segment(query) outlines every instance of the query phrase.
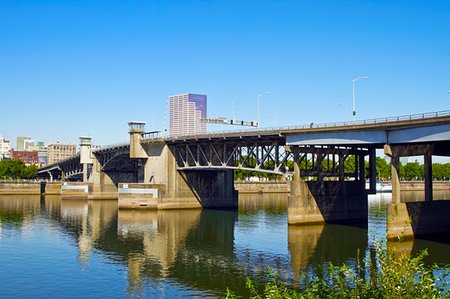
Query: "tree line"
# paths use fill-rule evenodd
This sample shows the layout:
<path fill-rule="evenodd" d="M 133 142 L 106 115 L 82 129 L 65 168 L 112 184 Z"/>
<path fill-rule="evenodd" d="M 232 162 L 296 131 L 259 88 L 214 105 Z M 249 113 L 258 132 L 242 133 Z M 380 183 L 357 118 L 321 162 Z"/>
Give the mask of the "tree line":
<path fill-rule="evenodd" d="M 411 162 L 404 164 L 400 163 L 400 176 L 401 180 L 424 180 L 424 165 L 422 164 Z M 271 180 L 281 179 L 281 176 L 279 175 L 251 170 L 243 170 L 239 169 L 234 171 L 234 176 L 235 180 L 244 180 L 251 177 L 265 178 Z M 390 180 L 391 176 L 391 165 L 384 158 L 376 157 L 376 176 L 378 180 Z M 450 163 L 440 164 L 442 163 L 432 163 L 432 176 L 434 180 L 450 180 Z M 344 173 L 353 173 L 355 170 L 355 156 L 349 156 L 344 163 Z M 300 168 L 303 169 L 310 168 L 312 162 L 305 159 L 300 164 Z M 256 164 L 256 158 L 249 158 L 247 162 L 248 167 L 254 167 Z M 327 165 L 331 164 L 331 160 L 324 159 L 321 166 L 323 170 L 327 169 Z M 287 167 L 291 173 L 294 168 L 294 162 L 290 159 L 287 163 Z M 272 161 L 265 163 L 263 168 L 271 168 Z M 365 161 L 365 167 L 367 171 L 369 168 L 368 161 Z"/>
<path fill-rule="evenodd" d="M 20 160 L 0 160 L 0 179 L 29 179 L 34 177 L 37 171 L 37 167 L 33 165 L 27 167 L 24 162 Z"/>

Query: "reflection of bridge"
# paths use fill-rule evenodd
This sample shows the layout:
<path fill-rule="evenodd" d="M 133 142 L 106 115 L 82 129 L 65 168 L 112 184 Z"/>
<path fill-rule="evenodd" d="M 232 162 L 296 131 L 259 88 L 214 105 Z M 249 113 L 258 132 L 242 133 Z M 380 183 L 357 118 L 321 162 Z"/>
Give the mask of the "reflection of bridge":
<path fill-rule="evenodd" d="M 390 236 L 426 233 L 420 224 L 429 220 L 424 214 L 432 213 L 433 205 L 439 205 L 439 209 L 445 211 L 447 203 L 432 200 L 432 178 L 431 173 L 432 155 L 450 156 L 450 111 L 347 123 L 315 125 L 271 129 L 207 134 L 203 135 L 162 138 L 144 138 L 144 123 L 130 122 L 130 144 L 110 147 L 90 152 L 90 143 L 82 139 L 80 156 L 39 170 L 39 176 L 66 179 L 83 175 L 84 181 L 93 183 L 93 193 L 102 192 L 108 185 L 111 191 L 118 183 L 138 182 L 158 191 L 156 207 L 161 208 L 229 207 L 236 207 L 237 197 L 233 185 L 233 170 L 240 169 L 284 175 L 294 173 L 289 202 L 289 223 L 300 224 L 323 222 L 367 220 L 367 193 L 375 193 L 375 149 L 384 148 L 386 154 L 391 157 L 392 167 L 393 202 L 391 211 L 397 220 L 392 222 Z M 399 172 L 399 157 L 413 155 L 424 156 L 426 204 L 417 205 L 400 203 Z M 422 215 L 420 219 L 413 219 L 411 227 L 404 227 L 403 221 L 413 212 Z M 440 223 L 433 228 L 438 231 L 450 225 Z M 369 189 L 365 188 L 366 177 L 369 181 Z M 364 167 L 367 159 L 370 167 Z"/>
<path fill-rule="evenodd" d="M 49 213 L 50 218 L 56 220 L 77 241 L 79 252 L 79 262 L 87 263 L 93 251 L 98 251 L 128 267 L 128 283 L 131 297 L 140 297 L 139 292 L 147 279 L 169 278 L 191 289 L 205 290 L 221 297 L 227 287 L 248 298 L 244 285 L 246 277 L 265 277 L 268 265 L 279 273 L 298 279 L 298 273 L 302 270 L 331 262 L 338 264 L 352 260 L 358 251 L 364 253 L 367 247 L 367 229 L 355 229 L 351 227 L 327 226 L 321 225 L 312 229 L 292 227 L 287 231 L 289 254 L 281 257 L 273 252 L 256 252 L 246 247 L 236 247 L 236 225 L 240 217 L 244 223 L 246 215 L 239 215 L 234 211 L 197 210 L 159 211 L 145 211 L 117 210 L 112 201 L 68 201 L 62 200 L 60 210 Z M 334 250 L 329 250 L 336 247 L 336 240 L 340 240 L 341 248 Z"/>

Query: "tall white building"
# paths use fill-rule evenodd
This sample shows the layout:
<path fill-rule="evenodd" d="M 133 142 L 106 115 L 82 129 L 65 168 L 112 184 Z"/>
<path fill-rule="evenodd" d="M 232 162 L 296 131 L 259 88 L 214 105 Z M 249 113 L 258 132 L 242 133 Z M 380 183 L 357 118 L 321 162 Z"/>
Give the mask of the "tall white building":
<path fill-rule="evenodd" d="M 207 118 L 207 95 L 191 94 L 187 93 L 177 95 L 169 96 L 169 132 L 170 136 L 177 136 L 195 134 L 207 133 L 207 124 L 201 122 L 201 118 Z"/>
<path fill-rule="evenodd" d="M 0 135 L 0 160 L 7 158 L 10 158 L 11 142 L 8 140 L 4 139 L 2 135 Z"/>

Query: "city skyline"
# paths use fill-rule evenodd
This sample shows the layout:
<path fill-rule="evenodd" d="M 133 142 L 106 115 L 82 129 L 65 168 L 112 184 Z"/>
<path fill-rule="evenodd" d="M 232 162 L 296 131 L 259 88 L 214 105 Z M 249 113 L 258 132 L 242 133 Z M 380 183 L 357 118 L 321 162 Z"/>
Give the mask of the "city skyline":
<path fill-rule="evenodd" d="M 356 120 L 447 110 L 449 106 L 450 70 L 450 29 L 450 4 L 446 1 L 349 1 L 337 3 L 333 1 L 260 1 L 256 3 L 204 1 L 155 1 L 151 4 L 114 1 L 83 2 L 57 1 L 7 1 L 0 2 L 0 134 L 15 144 L 16 136 L 31 136 L 48 144 L 55 140 L 77 143 L 79 136 L 92 136 L 94 143 L 105 145 L 128 140 L 127 123 L 132 120 L 146 121 L 148 130 L 168 130 L 167 95 L 200 92 L 209 96 L 208 116 L 242 119 L 248 121 L 257 119 L 257 95 L 269 91 L 270 95 L 260 98 L 261 127 L 330 122 L 352 120 L 352 80 L 366 76 L 370 80 L 355 82 Z M 240 128 L 209 125 L 210 130 L 231 130 Z"/>

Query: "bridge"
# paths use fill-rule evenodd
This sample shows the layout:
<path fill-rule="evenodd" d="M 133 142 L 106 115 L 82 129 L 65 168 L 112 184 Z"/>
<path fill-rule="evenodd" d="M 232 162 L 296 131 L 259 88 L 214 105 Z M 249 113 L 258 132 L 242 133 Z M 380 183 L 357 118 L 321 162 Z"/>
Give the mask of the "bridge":
<path fill-rule="evenodd" d="M 237 204 L 237 193 L 234 189 L 233 170 L 248 170 L 292 177 L 288 214 L 289 224 L 305 224 L 329 222 L 358 222 L 367 220 L 367 195 L 375 192 L 376 171 L 375 166 L 375 149 L 382 149 L 391 159 L 392 203 L 389 208 L 388 238 L 418 235 L 449 230 L 449 220 L 445 220 L 450 210 L 447 201 L 433 200 L 431 168 L 433 155 L 450 156 L 450 111 L 437 112 L 343 123 L 313 124 L 278 128 L 223 132 L 198 135 L 170 137 L 147 136 L 143 122 L 130 122 L 130 143 L 112 146 L 91 151 L 89 138 L 80 138 L 81 150 L 79 156 L 39 169 L 38 174 L 41 178 L 69 180 L 79 180 L 82 174 L 83 181 L 93 185 L 93 194 L 119 194 L 119 206 L 131 208 L 138 207 L 150 207 L 160 209 L 183 208 L 235 208 Z M 425 176 L 425 203 L 401 203 L 400 198 L 399 158 L 403 156 L 420 156 L 424 156 Z M 366 179 L 369 183 L 366 189 Z"/>

